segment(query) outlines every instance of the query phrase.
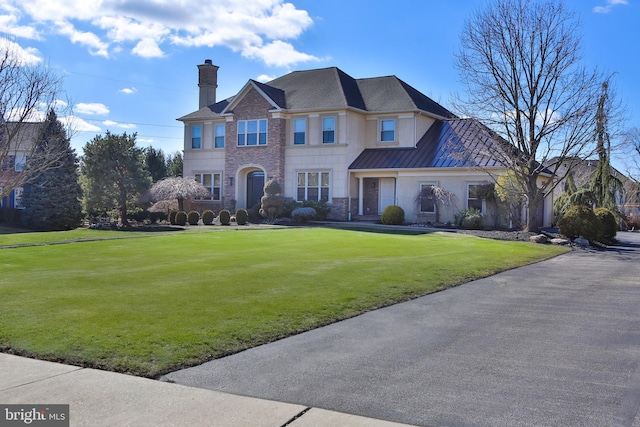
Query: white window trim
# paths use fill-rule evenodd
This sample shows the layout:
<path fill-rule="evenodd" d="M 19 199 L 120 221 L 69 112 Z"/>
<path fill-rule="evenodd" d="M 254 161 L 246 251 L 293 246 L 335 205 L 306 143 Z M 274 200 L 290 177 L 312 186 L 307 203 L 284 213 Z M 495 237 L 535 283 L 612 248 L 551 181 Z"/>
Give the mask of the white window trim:
<path fill-rule="evenodd" d="M 190 145 L 190 149 L 197 150 L 202 150 L 203 146 L 203 126 L 201 125 L 192 125 L 191 128 L 191 135 L 190 139 L 191 143 Z M 194 138 L 198 138 L 200 139 L 200 147 L 194 147 Z M 194 134 L 194 130 L 199 129 L 200 137 L 195 137 Z"/>
<path fill-rule="evenodd" d="M 218 202 L 222 200 L 224 187 L 223 174 L 221 171 L 203 171 L 199 172 L 194 172 L 194 179 L 199 183 L 204 186 L 203 181 L 203 175 L 211 175 L 211 198 L 196 198 L 196 200 L 203 201 L 214 201 Z M 220 175 L 220 183 L 219 187 L 214 186 L 215 180 L 215 175 Z M 214 188 L 219 188 L 219 199 L 214 199 Z M 195 179 L 200 174 L 200 180 Z"/>
<path fill-rule="evenodd" d="M 297 146 L 309 145 L 309 121 L 307 117 L 294 117 L 292 121 L 292 145 Z M 299 120 L 304 120 L 305 122 L 304 139 L 304 143 L 302 144 L 296 144 L 295 139 L 296 133 L 296 128 L 295 123 Z"/>
<path fill-rule="evenodd" d="M 378 144 L 393 144 L 398 142 L 398 121 L 396 117 L 383 117 L 378 120 Z M 383 122 L 391 121 L 394 123 L 393 136 L 393 140 L 383 140 L 382 137 L 383 128 L 382 130 Z"/>
<path fill-rule="evenodd" d="M 226 125 L 223 123 L 214 123 L 213 128 L 213 148 L 216 149 L 221 150 L 219 149 L 224 149 L 226 144 Z M 216 141 L 218 136 L 216 133 L 216 131 L 219 126 L 223 127 L 224 133 L 222 136 L 223 140 L 222 147 L 217 147 L 216 145 Z"/>
<path fill-rule="evenodd" d="M 308 173 L 319 173 L 318 180 L 319 184 L 317 188 L 318 188 L 318 199 L 311 201 L 318 201 L 322 200 L 322 174 L 327 172 L 329 183 L 328 187 L 327 203 L 331 203 L 332 197 L 332 174 L 331 170 L 327 169 L 303 169 L 299 170 L 296 170 L 295 177 L 295 200 L 299 202 L 303 201 L 308 200 L 308 192 L 309 188 L 308 181 Z M 306 173 L 305 182 L 305 198 L 301 199 L 298 198 L 298 189 L 300 188 L 298 185 L 298 175 L 302 173 Z"/>
<path fill-rule="evenodd" d="M 320 118 L 321 124 L 320 122 L 321 128 L 321 135 L 320 141 L 322 145 L 334 145 L 338 143 L 337 139 L 338 131 L 338 120 L 337 116 L 333 115 L 325 115 Z M 324 142 L 324 131 L 325 133 L 324 124 L 324 119 L 333 119 L 334 126 L 333 133 L 333 142 Z"/>
<path fill-rule="evenodd" d="M 486 182 L 467 182 L 466 185 L 465 204 L 465 206 L 468 210 L 469 206 L 469 190 L 470 186 L 481 186 L 486 184 Z M 482 207 L 481 211 L 482 215 L 486 215 L 486 203 L 485 199 L 472 199 L 475 200 L 481 200 L 482 204 Z"/>
<path fill-rule="evenodd" d="M 420 203 L 419 209 L 420 207 L 419 213 L 424 214 L 434 214 L 436 213 L 438 208 L 437 203 L 437 201 L 434 196 L 434 210 L 432 211 L 422 211 L 422 203 Z M 439 183 L 435 182 L 420 182 L 419 184 L 419 188 L 418 190 L 420 195 L 422 192 L 423 186 L 428 186 L 437 187 Z"/>
<path fill-rule="evenodd" d="M 268 146 L 268 119 L 262 118 L 264 119 L 256 119 L 238 120 L 236 126 L 236 147 L 251 147 Z M 256 122 L 257 126 L 256 141 L 256 145 L 248 145 L 248 134 L 249 136 L 248 127 L 248 122 Z M 265 143 L 260 145 L 260 124 L 263 120 L 265 123 Z M 239 131 L 240 123 L 244 123 L 245 129 L 244 136 L 244 144 L 239 144 L 239 140 L 238 140 L 240 133 Z"/>

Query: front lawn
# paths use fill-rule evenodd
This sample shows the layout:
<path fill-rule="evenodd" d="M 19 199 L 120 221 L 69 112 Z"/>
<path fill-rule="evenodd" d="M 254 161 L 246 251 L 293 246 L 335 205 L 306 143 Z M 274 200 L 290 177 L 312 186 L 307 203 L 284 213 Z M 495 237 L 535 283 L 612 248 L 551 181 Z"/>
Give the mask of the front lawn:
<path fill-rule="evenodd" d="M 187 366 L 196 364 L 397 302 L 562 253 L 568 249 L 554 246 L 490 240 L 448 233 L 402 235 L 319 228 L 294 228 L 215 232 L 146 234 L 136 238 L 89 241 L 76 235 L 73 243 L 60 244 L 63 235 L 41 234 L 41 239 L 54 238 L 58 245 L 26 246 L 0 249 L 0 350 L 47 359 L 152 377 Z"/>

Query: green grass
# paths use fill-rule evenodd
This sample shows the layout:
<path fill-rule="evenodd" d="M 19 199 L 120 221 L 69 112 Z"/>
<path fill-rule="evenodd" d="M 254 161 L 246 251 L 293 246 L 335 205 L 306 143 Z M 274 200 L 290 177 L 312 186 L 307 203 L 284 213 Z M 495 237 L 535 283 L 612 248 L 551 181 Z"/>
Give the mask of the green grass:
<path fill-rule="evenodd" d="M 526 243 L 497 241 L 447 233 L 403 235 L 319 228 L 294 228 L 217 232 L 143 234 L 137 238 L 115 238 L 137 234 L 80 230 L 64 233 L 28 233 L 14 236 L 14 244 L 37 243 L 59 243 L 54 245 L 26 246 L 0 249 L 0 350 L 47 359 L 152 377 L 320 326 L 370 310 L 562 253 L 564 248 Z M 106 240 L 87 241 L 92 234 Z M 30 234 L 29 242 L 18 240 Z"/>

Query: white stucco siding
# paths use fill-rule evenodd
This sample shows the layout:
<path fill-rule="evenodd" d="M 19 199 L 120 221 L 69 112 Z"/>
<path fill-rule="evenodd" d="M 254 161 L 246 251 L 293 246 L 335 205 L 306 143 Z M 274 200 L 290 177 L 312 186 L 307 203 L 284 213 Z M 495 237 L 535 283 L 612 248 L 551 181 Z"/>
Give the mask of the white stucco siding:
<path fill-rule="evenodd" d="M 216 172 L 224 170 L 225 163 L 224 150 L 186 150 L 183 155 L 183 176 L 193 176 L 197 173 L 208 172 Z"/>
<path fill-rule="evenodd" d="M 297 190 L 297 176 L 298 172 L 311 171 L 330 171 L 330 180 L 331 198 L 338 197 L 338 198 L 347 197 L 347 182 L 348 174 L 347 170 L 348 166 L 347 161 L 347 144 L 333 144 L 335 145 L 313 146 L 288 146 L 285 152 L 285 197 L 290 197 L 295 198 Z"/>

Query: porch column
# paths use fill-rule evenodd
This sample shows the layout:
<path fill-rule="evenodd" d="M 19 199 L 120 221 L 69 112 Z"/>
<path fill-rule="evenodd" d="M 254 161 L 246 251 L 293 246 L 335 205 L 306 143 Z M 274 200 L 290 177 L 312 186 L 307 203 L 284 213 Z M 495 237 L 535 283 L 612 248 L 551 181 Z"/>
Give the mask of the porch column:
<path fill-rule="evenodd" d="M 363 197 L 364 189 L 363 178 L 359 177 L 357 177 L 358 181 L 358 215 L 361 216 L 363 215 Z"/>

